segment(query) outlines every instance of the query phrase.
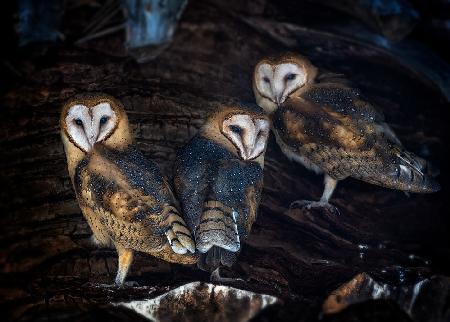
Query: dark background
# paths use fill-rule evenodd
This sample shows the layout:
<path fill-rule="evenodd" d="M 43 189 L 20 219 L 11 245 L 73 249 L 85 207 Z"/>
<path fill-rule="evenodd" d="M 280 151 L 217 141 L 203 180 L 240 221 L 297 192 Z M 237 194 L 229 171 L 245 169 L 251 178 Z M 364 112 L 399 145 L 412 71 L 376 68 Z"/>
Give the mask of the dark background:
<path fill-rule="evenodd" d="M 110 319 L 137 319 L 130 311 L 116 312 L 107 305 L 118 300 L 152 297 L 190 281 L 208 281 L 210 275 L 195 268 L 169 264 L 145 255 L 138 255 L 129 276 L 143 287 L 134 289 L 108 289 L 94 286 L 100 283 L 111 283 L 116 271 L 117 259 L 114 250 L 93 248 L 89 243 L 90 231 L 76 203 L 68 175 L 58 127 L 60 109 L 65 100 L 77 93 L 101 91 L 119 98 L 127 109 L 139 147 L 170 176 L 176 150 L 193 136 L 207 115 L 220 104 L 231 100 L 252 101 L 251 78 L 253 67 L 263 57 L 289 51 L 299 52 L 309 57 L 316 66 L 347 75 L 384 113 L 389 123 L 409 150 L 428 159 L 439 168 L 442 191 L 431 195 L 407 195 L 349 179 L 340 183 L 331 202 L 341 209 L 338 217 L 322 212 L 288 211 L 289 204 L 295 199 L 318 199 L 322 191 L 322 178 L 287 160 L 271 138 L 266 156 L 264 195 L 258 218 L 237 263 L 229 273 L 246 279 L 238 287 L 279 297 L 284 302 L 263 312 L 256 319 L 263 321 L 274 320 L 313 321 L 318 319 L 323 302 L 331 292 L 359 273 L 365 272 L 392 290 L 390 302 L 362 303 L 328 320 L 369 321 L 374 316 L 419 321 L 443 321 L 449 317 L 450 221 L 448 206 L 448 140 L 450 84 L 449 47 L 450 1 L 408 1 L 417 13 L 410 25 L 408 16 L 394 17 L 394 26 L 406 22 L 409 32 L 394 33 L 395 28 L 379 28 L 380 17 L 358 7 L 359 1 L 335 1 L 331 7 L 326 1 L 273 1 L 205 0 L 189 1 L 171 44 L 154 59 L 142 64 L 136 62 L 134 53 L 124 46 L 125 34 L 122 30 L 91 41 L 76 42 L 87 35 L 82 31 L 104 4 L 104 1 L 67 1 L 59 32 L 65 37 L 55 42 L 31 43 L 19 47 L 17 4 L 13 2 L 1 4 L 2 40 L 0 70 L 0 298 L 2 313 L 10 320 Z M 432 293 L 421 295 L 416 311 L 403 312 L 407 301 L 397 294 L 403 288 L 408 295 L 418 281 L 440 278 Z M 110 27 L 124 20 L 119 12 L 105 27 Z"/>

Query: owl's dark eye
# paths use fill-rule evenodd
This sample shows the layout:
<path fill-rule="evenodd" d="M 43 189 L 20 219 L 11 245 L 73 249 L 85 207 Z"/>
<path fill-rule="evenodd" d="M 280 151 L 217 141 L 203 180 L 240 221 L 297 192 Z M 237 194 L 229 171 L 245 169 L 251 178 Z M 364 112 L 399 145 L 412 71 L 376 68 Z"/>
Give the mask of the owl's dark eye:
<path fill-rule="evenodd" d="M 229 127 L 231 131 L 239 135 L 241 135 L 243 130 L 242 129 L 241 127 L 234 125 L 230 125 Z"/>
<path fill-rule="evenodd" d="M 270 79 L 267 77 L 263 77 L 263 81 L 267 83 L 270 83 Z"/>
<path fill-rule="evenodd" d="M 100 121 L 100 125 L 102 125 L 106 124 L 107 120 L 108 122 L 109 117 L 105 116 L 101 117 Z"/>
<path fill-rule="evenodd" d="M 265 136 L 266 132 L 264 131 L 259 131 L 257 135 L 257 138 L 259 138 L 263 136 Z"/>
<path fill-rule="evenodd" d="M 80 119 L 75 119 L 75 124 L 79 126 L 82 126 L 83 124 L 82 120 Z"/>
<path fill-rule="evenodd" d="M 288 81 L 291 81 L 295 79 L 296 78 L 296 74 L 290 73 L 284 78 Z"/>

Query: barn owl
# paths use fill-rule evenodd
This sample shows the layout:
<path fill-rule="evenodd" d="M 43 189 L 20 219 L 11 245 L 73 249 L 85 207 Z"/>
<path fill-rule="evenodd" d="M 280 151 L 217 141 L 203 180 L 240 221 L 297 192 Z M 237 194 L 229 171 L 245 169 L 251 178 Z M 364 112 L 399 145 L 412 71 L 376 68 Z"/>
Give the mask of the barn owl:
<path fill-rule="evenodd" d="M 64 105 L 60 118 L 61 134 L 66 154 L 69 174 L 73 184 L 77 199 L 83 214 L 93 232 L 93 239 L 98 245 L 115 247 L 118 254 L 118 269 L 115 281 L 116 285 L 123 285 L 135 251 L 147 253 L 170 262 L 189 264 L 196 264 L 195 245 L 190 232 L 179 213 L 176 200 L 167 181 L 155 163 L 146 159 L 134 144 L 126 113 L 121 103 L 112 97 L 102 94 L 86 94 L 75 97 Z"/>
<path fill-rule="evenodd" d="M 387 125 L 381 112 L 367 101 L 358 89 L 352 88 L 341 75 L 321 73 L 304 57 L 294 54 L 286 54 L 274 59 L 263 59 L 256 65 L 253 76 L 253 88 L 257 104 L 261 106 L 272 119 L 272 128 L 277 142 L 284 154 L 290 159 L 302 164 L 307 168 L 319 174 L 324 174 L 324 191 L 319 202 L 305 200 L 296 202 L 291 205 L 305 207 L 327 207 L 333 211 L 338 210 L 329 204 L 329 200 L 339 180 L 351 177 L 385 187 L 409 192 L 424 193 L 436 192 L 440 189 L 439 184 L 427 174 L 427 162 L 414 154 L 405 150 L 392 129 Z"/>
<path fill-rule="evenodd" d="M 197 134 L 179 152 L 176 159 L 174 184 L 187 223 L 195 238 L 196 248 L 199 253 L 198 265 L 201 269 L 213 272 L 212 279 L 219 281 L 229 281 L 219 276 L 219 266 L 232 266 L 256 218 L 263 182 L 264 157 L 270 126 L 268 118 L 258 106 L 252 105 L 246 107 L 236 104 L 221 106 L 217 112 L 210 116 Z"/>

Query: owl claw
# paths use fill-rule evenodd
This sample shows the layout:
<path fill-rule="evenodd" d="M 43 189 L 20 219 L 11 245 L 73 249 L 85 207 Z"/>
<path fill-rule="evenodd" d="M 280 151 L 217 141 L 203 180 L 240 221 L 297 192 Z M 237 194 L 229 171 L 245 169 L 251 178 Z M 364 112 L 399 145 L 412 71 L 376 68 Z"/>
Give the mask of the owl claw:
<path fill-rule="evenodd" d="M 239 278 L 229 278 L 220 276 L 220 268 L 216 268 L 211 274 L 210 276 L 210 280 L 211 282 L 220 283 L 228 283 L 245 282 L 243 279 Z"/>
<path fill-rule="evenodd" d="M 115 283 L 115 286 L 119 288 L 128 288 L 137 287 L 141 286 L 135 281 L 125 281 L 122 283 Z"/>
<path fill-rule="evenodd" d="M 331 213 L 335 215 L 340 215 L 340 212 L 338 208 L 328 202 L 324 201 L 318 201 L 302 200 L 298 200 L 291 203 L 289 209 L 293 209 L 310 210 L 316 208 L 321 208 L 325 209 Z"/>

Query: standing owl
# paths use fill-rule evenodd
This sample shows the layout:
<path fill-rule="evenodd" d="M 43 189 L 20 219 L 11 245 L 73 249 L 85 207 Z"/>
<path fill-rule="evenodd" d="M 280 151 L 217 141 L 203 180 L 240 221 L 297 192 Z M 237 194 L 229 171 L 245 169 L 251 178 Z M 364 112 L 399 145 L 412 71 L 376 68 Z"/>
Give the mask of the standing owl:
<path fill-rule="evenodd" d="M 245 107 L 236 105 L 222 107 L 210 117 L 192 140 L 179 151 L 175 166 L 175 185 L 186 221 L 195 238 L 196 248 L 200 254 L 198 265 L 202 270 L 213 271 L 212 277 L 218 281 L 228 281 L 219 275 L 219 267 L 223 265 L 230 267 L 236 261 L 242 241 L 246 239 L 256 218 L 263 182 L 264 156 L 270 127 L 268 118 L 262 110 L 255 105 Z"/>
<path fill-rule="evenodd" d="M 298 201 L 293 204 L 309 208 L 314 206 L 325 207 L 335 210 L 328 202 L 339 180 L 351 177 L 384 187 L 419 193 L 426 193 L 438 191 L 440 186 L 427 173 L 427 164 L 425 160 L 405 150 L 393 131 L 385 122 L 382 113 L 367 101 L 357 89 L 351 87 L 348 82 L 339 75 L 322 73 L 310 63 L 308 59 L 296 54 L 287 54 L 274 59 L 263 59 L 255 67 L 253 78 L 253 88 L 257 103 L 271 116 L 273 123 L 272 128 L 279 146 L 287 157 L 318 173 L 323 173 L 325 187 L 320 202 L 306 201 Z"/>
<path fill-rule="evenodd" d="M 195 253 L 195 244 L 185 223 L 179 214 L 176 201 L 170 187 L 155 163 L 146 159 L 133 143 L 127 116 L 121 103 L 109 96 L 102 94 L 95 95 L 89 94 L 75 97 L 64 106 L 60 117 L 61 133 L 67 159 L 69 174 L 72 181 L 81 210 L 93 233 L 93 239 L 98 245 L 115 247 L 118 253 L 118 271 L 114 282 L 118 285 L 122 285 L 132 261 L 134 251 L 144 252 L 170 262 L 189 264 L 196 263 L 196 257 L 188 253 Z"/>

